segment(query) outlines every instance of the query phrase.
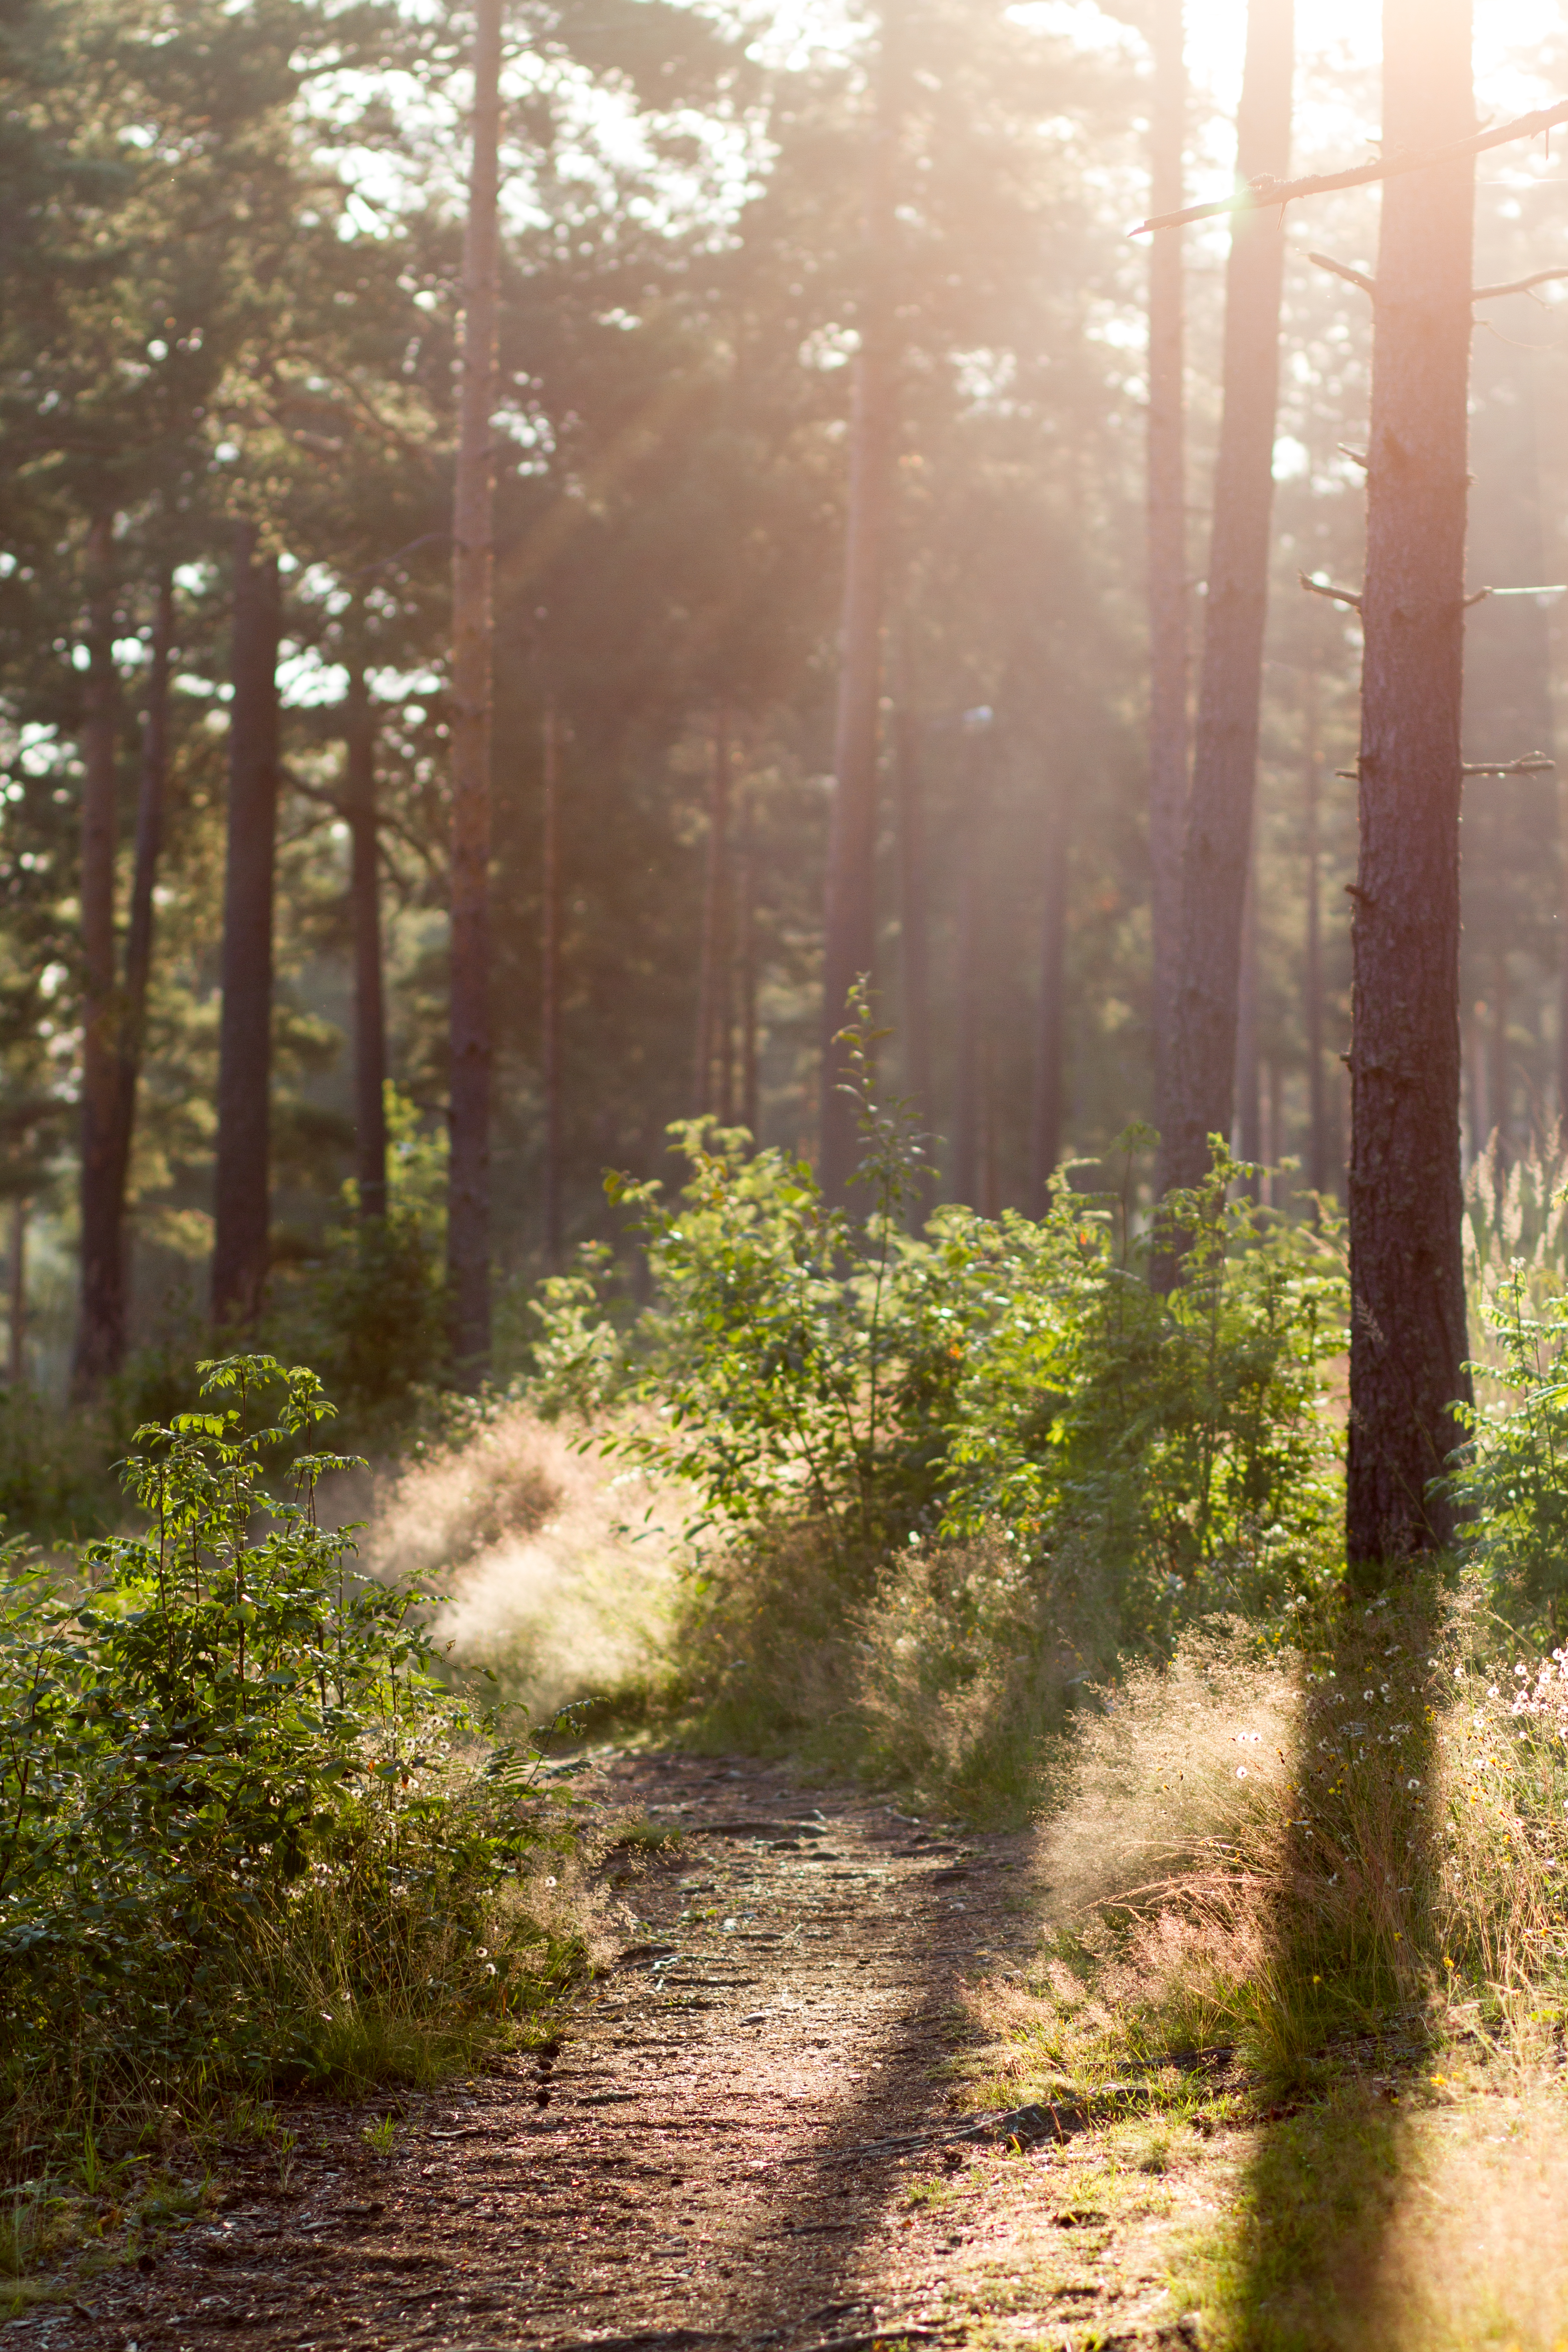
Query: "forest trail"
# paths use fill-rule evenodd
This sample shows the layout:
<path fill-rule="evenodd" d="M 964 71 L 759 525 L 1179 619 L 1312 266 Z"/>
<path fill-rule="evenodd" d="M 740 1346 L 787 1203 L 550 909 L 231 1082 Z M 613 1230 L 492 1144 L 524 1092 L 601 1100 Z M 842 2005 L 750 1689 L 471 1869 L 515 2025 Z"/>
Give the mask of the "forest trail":
<path fill-rule="evenodd" d="M 644 1933 L 569 2016 L 553 2062 L 518 2059 L 437 2094 L 348 2106 L 300 2100 L 286 2115 L 296 2143 L 228 2151 L 216 2202 L 165 2244 L 152 2269 L 102 2272 L 68 2304 L 36 2307 L 5 2334 L 51 2352 L 209 2352 L 209 2347 L 418 2348 L 418 2352 L 556 2352 L 593 2345 L 606 2352 L 846 2352 L 875 2342 L 1141 2347 L 1196 2343 L 1163 2291 L 1166 2181 L 1118 2218 L 1083 2209 L 1095 2132 L 1019 2148 L 941 2066 L 966 2037 L 962 1989 L 1037 1942 L 1022 1838 L 938 1835 L 864 1797 L 795 1790 L 784 1773 L 738 1759 L 632 1756 L 602 1767 L 603 1793 L 681 1828 L 680 1849 L 629 1887 Z M 392 2109 L 401 2119 L 387 2154 L 366 2143 L 366 2125 Z"/>

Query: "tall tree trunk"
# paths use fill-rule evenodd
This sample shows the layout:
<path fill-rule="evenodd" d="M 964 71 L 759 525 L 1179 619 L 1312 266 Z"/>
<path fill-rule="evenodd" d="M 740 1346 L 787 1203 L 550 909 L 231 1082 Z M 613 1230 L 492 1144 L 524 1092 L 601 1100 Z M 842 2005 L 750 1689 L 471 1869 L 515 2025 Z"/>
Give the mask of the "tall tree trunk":
<path fill-rule="evenodd" d="M 1564 1142 L 1568 1142 L 1568 763 L 1564 764 L 1557 778 L 1557 801 L 1559 880 L 1559 965 L 1557 1025 L 1557 1115 Z"/>
<path fill-rule="evenodd" d="M 1244 904 L 1253 819 L 1268 567 L 1284 235 L 1279 210 L 1236 215 L 1226 278 L 1223 415 L 1216 466 L 1195 747 L 1184 857 L 1180 945 L 1171 1047 L 1171 1083 L 1163 1110 L 1158 1190 L 1196 1184 L 1208 1168 L 1210 1134 L 1230 1136 Z M 1237 177 L 1285 176 L 1289 165 L 1293 49 L 1293 0 L 1251 0 L 1238 127 Z"/>
<path fill-rule="evenodd" d="M 1180 235 L 1163 235 L 1151 240 L 1148 295 L 1147 564 L 1150 677 L 1148 824 L 1152 899 L 1152 1015 L 1156 1123 L 1163 1122 L 1171 1079 L 1171 1034 L 1179 947 L 1183 850 L 1188 784 L 1188 673 L 1184 462 L 1184 258 Z M 1183 198 L 1186 89 L 1183 0 L 1153 0 L 1152 28 L 1152 67 L 1149 147 L 1151 202 L 1155 213 L 1179 210 Z"/>
<path fill-rule="evenodd" d="M 1500 1166 L 1506 1171 L 1510 1158 L 1512 1091 L 1509 1043 L 1510 1006 L 1510 980 L 1506 952 L 1500 950 L 1494 954 L 1492 983 L 1489 992 L 1489 1067 L 1488 1091 L 1500 1145 Z"/>
<path fill-rule="evenodd" d="M 1235 1082 L 1236 1098 L 1235 1139 L 1239 1158 L 1255 1164 L 1262 1159 L 1262 1111 L 1259 1013 L 1258 923 L 1255 851 L 1247 876 L 1242 929 L 1242 953 L 1238 984 Z M 1247 1186 L 1254 1199 L 1261 1197 L 1256 1178 Z"/>
<path fill-rule="evenodd" d="M 1066 932 L 1069 846 L 1069 822 L 1066 790 L 1059 776 L 1052 776 L 1047 804 L 1039 983 L 1028 1204 L 1030 1214 L 1039 1218 L 1049 1209 L 1050 1180 L 1062 1156 L 1066 1020 Z"/>
<path fill-rule="evenodd" d="M 760 1118 L 760 1082 L 758 1022 L 758 856 L 755 785 L 742 785 L 741 796 L 741 843 L 738 889 L 740 943 L 738 982 L 740 1032 L 740 1122 L 756 1142 Z"/>
<path fill-rule="evenodd" d="M 928 1121 L 932 1114 L 930 1016 L 928 885 L 920 723 L 912 711 L 900 708 L 894 719 L 894 778 L 900 895 L 900 967 L 904 1088 L 918 1120 Z"/>
<path fill-rule="evenodd" d="M 349 827 L 351 856 L 350 889 L 353 967 L 355 1163 L 361 1223 L 385 1218 L 388 1207 L 386 1091 L 387 1064 L 380 904 L 380 854 L 376 762 L 377 726 L 362 653 L 350 665 L 345 711 L 345 765 L 342 812 Z"/>
<path fill-rule="evenodd" d="M 729 937 L 730 860 L 729 835 L 731 770 L 728 709 L 721 702 L 716 710 L 709 778 L 708 819 L 700 956 L 700 980 L 693 1067 L 693 1110 L 699 1118 L 720 1111 L 723 1080 L 715 1090 L 715 1061 L 722 1070 L 728 1060 L 730 948 Z"/>
<path fill-rule="evenodd" d="M 818 1175 L 829 1204 L 845 1205 L 858 1152 L 855 1107 L 840 1089 L 843 1056 L 836 1039 L 845 1022 L 849 991 L 873 967 L 875 937 L 875 853 L 882 625 L 897 425 L 897 330 L 893 274 L 896 234 L 897 155 L 901 128 L 903 64 L 895 14 L 903 0 L 884 0 L 881 51 L 878 64 L 860 270 L 859 348 L 854 363 L 847 532 L 834 763 L 835 778 L 826 872 Z"/>
<path fill-rule="evenodd" d="M 169 761 L 169 704 L 174 647 L 174 604 L 172 570 L 165 565 L 157 583 L 142 734 L 121 1018 L 118 1028 L 112 1181 L 123 1265 L 124 1208 L 145 1039 L 155 921 L 155 891 L 162 850 Z"/>
<path fill-rule="evenodd" d="M 26 1348 L 27 1313 L 26 1305 L 26 1249 L 29 1203 L 20 1194 L 13 1199 L 8 1272 L 9 1307 L 7 1375 L 10 1387 L 15 1391 L 25 1384 L 26 1376 Z"/>
<path fill-rule="evenodd" d="M 1454 1407 L 1469 1397 L 1461 1246 L 1459 949 L 1459 836 L 1467 442 L 1474 166 L 1465 161 L 1388 181 L 1383 189 L 1369 447 L 1358 875 L 1354 891 L 1350 1230 L 1352 1300 L 1346 1546 L 1352 1574 L 1373 1582 L 1379 1564 L 1438 1549 L 1452 1532 L 1452 1510 L 1426 1489 L 1462 1435 Z M 1439 147 L 1474 133 L 1470 0 L 1384 0 L 1384 144 L 1386 152 Z"/>
<path fill-rule="evenodd" d="M 1308 1076 L 1309 1143 L 1308 1153 L 1308 1185 L 1314 1195 L 1325 1192 L 1329 1186 L 1329 1142 L 1323 1064 L 1323 1013 L 1321 925 L 1321 863 L 1320 827 L 1321 751 L 1319 719 L 1319 681 L 1315 668 L 1309 670 L 1306 681 L 1304 764 L 1304 820 L 1306 877 L 1304 1005 Z"/>
<path fill-rule="evenodd" d="M 72 1395 L 82 1401 L 94 1395 L 124 1355 L 124 1309 L 121 1223 L 113 1170 L 116 1083 L 114 884 L 117 825 L 117 743 L 119 696 L 114 662 L 113 514 L 102 511 L 91 520 L 87 540 L 89 665 L 84 697 L 79 897 L 83 971 L 83 1016 L 79 1196 L 81 1228 L 79 1318 L 71 1378 Z"/>
<path fill-rule="evenodd" d="M 990 714 L 966 714 L 963 758 L 958 939 L 958 1027 L 954 1096 L 952 1199 L 975 1209 L 982 1208 L 982 1126 L 984 1097 L 983 1058 L 985 1016 L 986 937 L 989 912 L 985 857 L 989 790 L 988 759 Z"/>
<path fill-rule="evenodd" d="M 274 903 L 279 735 L 277 663 L 282 624 L 278 560 L 259 554 L 256 525 L 243 521 L 235 526 L 228 793 L 224 910 L 212 1304 L 214 1321 L 252 1323 L 261 1312 L 268 1267 L 270 1077 Z"/>
<path fill-rule="evenodd" d="M 495 376 L 499 288 L 499 157 L 501 0 L 477 0 L 473 61 L 474 100 L 473 147 L 464 241 L 459 428 L 454 500 L 453 613 L 453 734 L 450 887 L 448 1266 L 454 1354 L 460 1376 L 476 1383 L 487 1370 L 490 1346 L 489 1127 L 492 1059 L 489 919 L 493 646 L 493 461 L 491 421 Z"/>
<path fill-rule="evenodd" d="M 545 1129 L 543 1223 L 545 1264 L 550 1272 L 559 1270 L 563 1237 L 563 1097 L 561 1056 L 562 898 L 558 719 L 553 698 L 547 698 L 542 719 L 542 897 L 541 1013 L 542 1028 L 542 1085 Z"/>

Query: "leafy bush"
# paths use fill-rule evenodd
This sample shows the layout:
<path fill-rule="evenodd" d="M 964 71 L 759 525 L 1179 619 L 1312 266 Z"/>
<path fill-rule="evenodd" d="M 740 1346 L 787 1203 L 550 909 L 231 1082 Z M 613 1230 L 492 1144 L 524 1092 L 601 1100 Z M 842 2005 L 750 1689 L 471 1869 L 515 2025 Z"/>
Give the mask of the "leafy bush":
<path fill-rule="evenodd" d="M 1184 1623 L 1237 1610 L 1285 1630 L 1289 1608 L 1338 1588 L 1341 1433 L 1328 1404 L 1331 1367 L 1345 1348 L 1346 1290 L 1339 1239 L 1261 1210 L 1240 1191 L 1238 1167 L 1219 1146 L 1205 1184 L 1167 1204 L 1191 1238 L 1182 1283 L 1167 1298 L 1146 1279 L 1151 1236 L 1134 1230 L 1128 1197 L 1078 1194 L 1059 1177 L 1043 1219 L 943 1207 L 913 1236 L 906 1220 L 926 1181 L 920 1149 L 901 1113 L 874 1100 L 863 1035 L 851 1036 L 870 1211 L 861 1218 L 826 1207 L 810 1167 L 703 1121 L 673 1129 L 689 1173 L 673 1203 L 652 1183 L 611 1187 L 641 1218 L 654 1297 L 635 1319 L 609 1310 L 602 1257 L 542 1292 L 536 1396 L 549 1408 L 610 1414 L 609 1444 L 696 1497 L 689 1530 L 700 1554 L 681 1640 L 686 1680 L 716 1738 L 804 1743 L 822 1759 L 942 1789 L 994 1817 L 1026 1803 L 1040 1741 L 1072 1694 L 1124 1649 L 1167 1656 Z M 1151 1139 L 1135 1129 L 1122 1139 L 1128 1160 Z"/>
<path fill-rule="evenodd" d="M 12 1545 L 0 1599 L 0 2042 L 16 2130 L 80 2102 L 149 2092 L 166 2101 L 192 2084 L 353 2075 L 416 2063 L 422 2031 L 471 2042 L 545 1996 L 576 1962 L 571 1937 L 553 1932 L 524 1900 L 536 1862 L 572 1843 L 566 1817 L 539 1786 L 537 1751 L 481 1742 L 473 1716 L 442 1686 L 413 1591 L 355 1576 L 351 1536 L 316 1524 L 313 1490 L 343 1459 L 300 1448 L 331 1411 L 313 1373 L 255 1355 L 204 1366 L 202 1408 L 141 1430 L 124 1476 L 146 1530 L 86 1546 L 83 1587 L 71 1595 Z M 268 1454 L 293 1454 L 291 1499 L 273 1500 L 262 1482 Z M 253 1427 L 258 1404 L 282 1389 L 275 1417 Z"/>
<path fill-rule="evenodd" d="M 1194 1237 L 1181 1286 L 1162 1297 L 1145 1278 L 1149 1237 L 1133 1233 L 1126 1202 L 1077 1194 L 1059 1178 L 1042 1220 L 942 1208 L 919 1237 L 905 1229 L 924 1171 L 903 1118 L 875 1104 L 858 1039 L 867 1217 L 827 1209 L 809 1167 L 700 1121 L 674 1129 L 690 1172 L 678 1202 L 666 1203 L 657 1184 L 614 1187 L 640 1213 L 655 1296 L 629 1325 L 597 1304 L 602 1265 L 547 1286 L 539 1302 L 541 1393 L 556 1407 L 619 1409 L 615 1445 L 698 1498 L 690 1529 L 703 1555 L 686 1631 L 689 1675 L 736 1734 L 791 1736 L 817 1722 L 816 1742 L 906 1773 L 989 1774 L 1019 1790 L 1022 1748 L 1060 1708 L 1064 1690 L 1126 1647 L 1166 1654 L 1182 1625 L 1217 1611 L 1245 1611 L 1283 1626 L 1288 1602 L 1334 1586 L 1339 1568 L 1340 1433 L 1328 1407 L 1329 1366 L 1344 1349 L 1345 1286 L 1337 1236 L 1291 1224 L 1237 1195 L 1237 1166 L 1218 1148 L 1210 1178 L 1170 1207 Z"/>
<path fill-rule="evenodd" d="M 1568 1609 L 1568 1299 L 1553 1281 L 1542 1297 L 1531 1266 L 1516 1259 L 1481 1287 L 1479 1303 L 1489 1346 L 1489 1361 L 1471 1369 L 1484 1378 L 1491 1400 L 1462 1410 L 1470 1434 L 1446 1485 L 1461 1507 L 1460 1552 L 1485 1576 L 1494 1607 L 1523 1624 L 1543 1625 L 1553 1638 L 1561 1636 Z"/>

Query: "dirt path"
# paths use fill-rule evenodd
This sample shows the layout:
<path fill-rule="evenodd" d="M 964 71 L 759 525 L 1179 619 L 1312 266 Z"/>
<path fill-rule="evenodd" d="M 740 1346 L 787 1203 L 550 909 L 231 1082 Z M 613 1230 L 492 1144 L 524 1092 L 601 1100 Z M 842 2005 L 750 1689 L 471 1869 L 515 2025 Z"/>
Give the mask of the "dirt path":
<path fill-rule="evenodd" d="M 367 2112 L 302 2103 L 290 2116 L 298 2144 L 233 2152 L 220 2205 L 171 2241 L 150 2271 L 106 2273 L 72 2305 L 38 2307 L 5 2333 L 54 2352 L 201 2352 L 219 2345 L 496 2352 L 595 2344 L 612 2352 L 696 2352 L 699 2347 L 849 2347 L 894 2339 L 1130 2347 L 1194 2342 L 1167 2314 L 1157 2247 L 1121 2225 L 1113 2245 L 1083 2202 L 1086 2137 L 1018 2154 L 977 2119 L 942 2065 L 963 2029 L 958 1997 L 964 1979 L 1004 1969 L 1034 1941 L 1016 1841 L 942 1838 L 869 1801 L 793 1790 L 784 1777 L 737 1760 L 629 1759 L 606 1768 L 616 1794 L 681 1826 L 679 1859 L 630 1889 L 647 1929 L 572 2018 L 553 2062 L 521 2061 L 426 2099 L 405 2099 L 389 2153 L 366 2144 Z"/>

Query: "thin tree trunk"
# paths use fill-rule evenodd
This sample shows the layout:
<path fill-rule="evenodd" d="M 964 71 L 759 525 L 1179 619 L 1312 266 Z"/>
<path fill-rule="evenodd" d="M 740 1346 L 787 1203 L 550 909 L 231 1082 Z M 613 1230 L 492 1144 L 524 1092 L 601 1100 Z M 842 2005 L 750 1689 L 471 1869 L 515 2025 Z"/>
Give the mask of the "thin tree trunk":
<path fill-rule="evenodd" d="M 464 242 L 459 431 L 454 499 L 453 614 L 453 733 L 450 902 L 448 1261 L 454 1355 L 461 1376 L 476 1383 L 487 1370 L 490 1346 L 489 1123 L 492 1063 L 489 919 L 493 657 L 493 457 L 490 416 L 495 382 L 499 278 L 499 160 L 501 0 L 476 0 L 473 147 Z"/>
<path fill-rule="evenodd" d="M 1281 214 L 1258 211 L 1235 216 L 1226 282 L 1223 415 L 1216 467 L 1195 747 L 1184 858 L 1181 932 L 1168 1096 L 1163 1111 L 1158 1190 L 1198 1184 L 1209 1164 L 1209 1137 L 1231 1133 L 1243 912 L 1253 821 L 1268 566 L 1284 237 Z M 1246 64 L 1238 122 L 1237 180 L 1286 173 L 1289 165 L 1293 49 L 1293 0 L 1250 0 Z"/>
<path fill-rule="evenodd" d="M 387 1065 L 380 905 L 380 859 L 376 762 L 376 722 L 363 658 L 357 656 L 350 667 L 345 713 L 345 761 L 343 813 L 350 833 L 351 859 L 350 893 L 354 974 L 354 1082 L 356 1181 L 362 1224 L 386 1217 L 388 1202 L 385 1088 Z"/>
<path fill-rule="evenodd" d="M 882 625 L 897 418 L 897 335 L 893 273 L 896 228 L 897 155 L 902 121 L 902 60 L 896 53 L 895 0 L 885 0 L 870 150 L 861 270 L 860 342 L 854 364 L 846 550 L 835 748 L 835 780 L 826 872 L 819 1126 L 819 1178 L 829 1204 L 845 1205 L 858 1151 L 855 1107 L 840 1088 L 843 1054 L 836 1040 L 846 1020 L 848 992 L 873 969 L 875 935 L 874 878 Z"/>
<path fill-rule="evenodd" d="M 1064 1104 L 1064 1062 L 1066 1026 L 1066 929 L 1069 845 L 1069 821 L 1066 792 L 1058 776 L 1051 781 L 1047 806 L 1039 987 L 1030 1168 L 1029 1213 L 1042 1217 L 1049 1207 L 1050 1180 L 1061 1158 Z"/>
<path fill-rule="evenodd" d="M 900 709 L 894 719 L 894 780 L 898 832 L 904 1088 L 918 1120 L 928 1121 L 931 1115 L 929 956 L 929 913 L 923 782 L 921 772 L 920 723 L 911 711 Z"/>
<path fill-rule="evenodd" d="M 1319 682 L 1316 669 L 1310 669 L 1306 681 L 1304 790 L 1305 803 L 1306 921 L 1304 988 L 1309 1108 L 1308 1183 L 1311 1193 L 1322 1194 L 1329 1187 L 1329 1142 L 1323 1062 L 1323 1015 L 1321 961 L 1320 814 L 1321 751 L 1319 723 Z"/>
<path fill-rule="evenodd" d="M 982 1059 L 984 1023 L 985 938 L 989 909 L 986 886 L 985 848 L 988 813 L 987 733 L 978 723 L 971 730 L 966 726 L 963 745 L 958 939 L 958 1026 L 953 1126 L 953 1200 L 970 1207 L 981 1208 L 983 1085 Z"/>
<path fill-rule="evenodd" d="M 123 1358 L 124 1310 L 121 1223 L 113 1168 L 116 1096 L 116 1034 L 114 910 L 119 693 L 114 667 L 113 515 L 105 511 L 93 517 L 87 538 L 89 666 L 84 698 L 79 895 L 83 972 L 83 1019 L 79 1197 L 81 1229 L 79 1314 L 71 1380 L 72 1395 L 79 1401 L 92 1397 Z"/>
<path fill-rule="evenodd" d="M 26 1381 L 26 1251 L 28 1203 L 21 1195 L 13 1200 L 8 1274 L 9 1312 L 7 1374 L 12 1390 L 22 1387 Z"/>
<path fill-rule="evenodd" d="M 1163 1122 L 1171 1077 L 1171 1034 L 1179 947 L 1183 848 L 1188 786 L 1188 672 L 1184 466 L 1184 251 L 1180 235 L 1163 235 L 1151 240 L 1148 296 L 1147 551 L 1150 680 L 1148 824 L 1152 898 L 1152 1000 L 1156 1124 Z M 1186 86 L 1183 0 L 1154 0 L 1152 26 L 1152 67 L 1149 148 L 1151 199 L 1155 213 L 1178 210 L 1183 200 Z"/>
<path fill-rule="evenodd" d="M 1235 1082 L 1236 1097 L 1235 1139 L 1239 1158 L 1255 1165 L 1262 1160 L 1261 1104 L 1261 1070 L 1259 1050 L 1259 1008 L 1258 929 L 1255 853 L 1247 875 L 1242 929 L 1242 953 L 1238 984 Z M 1261 1198 L 1258 1180 L 1252 1179 L 1247 1188 L 1253 1198 Z"/>
<path fill-rule="evenodd" d="M 543 1223 L 545 1264 L 551 1273 L 559 1270 L 563 1248 L 563 1106 L 561 1054 L 562 902 L 560 826 L 559 734 L 554 698 L 547 697 L 542 720 L 542 1083 L 545 1128 Z"/>
<path fill-rule="evenodd" d="M 1352 1301 L 1346 1548 L 1352 1573 L 1370 1584 L 1380 1565 L 1442 1547 L 1454 1525 L 1450 1506 L 1426 1491 L 1462 1434 L 1454 1408 L 1469 1398 L 1461 1244 L 1459 949 L 1459 841 L 1467 442 L 1474 166 L 1468 160 L 1389 181 L 1384 190 L 1373 334 L 1359 797 L 1360 854 L 1354 895 L 1350 1230 Z M 1439 146 L 1474 132 L 1470 0 L 1384 0 L 1384 152 Z"/>
<path fill-rule="evenodd" d="M 1559 960 L 1557 1038 L 1557 1113 L 1564 1137 L 1568 1140 L 1568 763 L 1564 763 L 1557 781 L 1559 886 Z"/>
<path fill-rule="evenodd" d="M 716 712 L 710 768 L 707 835 L 700 941 L 699 996 L 693 1065 L 693 1107 L 696 1117 L 706 1117 L 721 1108 L 714 1083 L 716 1059 L 722 1065 L 728 1058 L 729 889 L 730 741 L 727 707 L 721 702 Z"/>
<path fill-rule="evenodd" d="M 157 583 L 142 734 L 121 1021 L 119 1024 L 112 1181 L 124 1269 L 124 1209 L 145 1040 L 155 920 L 155 889 L 162 851 L 169 758 L 169 702 L 174 648 L 174 604 L 172 571 L 165 566 Z M 127 1268 L 121 1275 L 128 1294 Z M 126 1318 L 121 1315 L 121 1346 Z"/>
<path fill-rule="evenodd" d="M 753 1140 L 757 1140 L 760 1114 L 759 1087 L 757 889 L 758 875 L 755 788 L 742 786 L 741 797 L 741 839 L 738 886 L 740 944 L 738 981 L 740 1031 L 741 1123 Z"/>
<path fill-rule="evenodd" d="M 1500 1164 L 1505 1170 L 1509 1163 L 1510 1141 L 1511 1089 L 1509 1045 L 1510 982 L 1506 952 L 1499 951 L 1493 957 L 1493 982 L 1489 992 L 1489 1069 L 1488 1093 L 1492 1106 L 1493 1120 L 1499 1135 Z"/>
<path fill-rule="evenodd" d="M 242 521 L 235 526 L 228 793 L 223 934 L 212 1307 L 215 1322 L 253 1323 L 261 1311 L 268 1266 L 269 1118 L 274 905 L 279 726 L 276 669 L 282 624 L 277 558 L 259 555 L 256 525 Z"/>

